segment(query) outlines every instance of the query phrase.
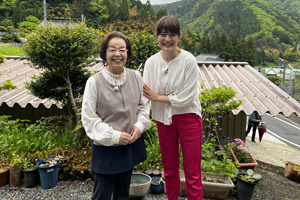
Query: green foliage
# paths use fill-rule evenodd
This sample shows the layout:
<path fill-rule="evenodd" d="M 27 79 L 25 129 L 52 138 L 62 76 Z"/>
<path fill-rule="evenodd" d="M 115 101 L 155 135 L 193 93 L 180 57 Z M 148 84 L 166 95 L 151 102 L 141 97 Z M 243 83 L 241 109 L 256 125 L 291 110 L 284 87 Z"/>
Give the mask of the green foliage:
<path fill-rule="evenodd" d="M 255 173 L 252 169 L 248 169 L 246 175 L 239 175 L 241 179 L 247 182 L 256 183 L 260 181 L 262 177 L 260 174 Z"/>
<path fill-rule="evenodd" d="M 6 27 L 2 26 L 0 26 L 0 32 L 7 32 L 7 31 Z"/>
<path fill-rule="evenodd" d="M 141 33 L 132 33 L 129 37 L 129 39 L 132 45 L 133 54 L 131 59 L 127 61 L 126 66 L 127 67 L 133 69 L 138 69 L 138 68 L 140 64 L 144 64 L 149 57 L 154 54 L 158 52 L 159 52 L 160 49 L 156 39 L 154 36 L 147 33 L 139 32 Z"/>
<path fill-rule="evenodd" d="M 48 71 L 46 71 L 36 75 L 32 76 L 30 81 L 25 83 L 25 87 L 30 90 L 32 94 L 39 98 L 43 99 L 47 98 L 57 100 L 64 103 L 64 105 L 69 105 L 68 91 L 68 87 L 63 79 L 59 76 L 55 74 Z M 76 98 L 83 94 L 86 82 L 88 78 L 92 75 L 88 69 L 77 68 L 79 69 L 71 69 L 69 73 L 70 73 L 70 80 L 72 83 L 72 91 L 74 98 Z"/>
<path fill-rule="evenodd" d="M 201 170 L 202 172 L 206 172 L 219 173 L 227 175 L 233 179 L 236 175 L 237 169 L 236 169 L 234 164 L 228 160 L 228 158 L 225 153 L 217 149 L 216 141 L 216 137 L 212 137 L 210 141 L 202 145 L 201 162 Z"/>
<path fill-rule="evenodd" d="M 10 166 L 13 166 L 11 167 L 15 166 L 19 166 L 22 162 L 20 155 L 14 152 L 13 152 L 11 156 Z"/>
<path fill-rule="evenodd" d="M 8 45 L 1 45 L 0 48 L 0 53 L 4 55 L 15 56 L 25 56 L 25 52 L 20 48 L 19 47 L 15 47 Z"/>
<path fill-rule="evenodd" d="M 42 69 L 54 74 L 64 80 L 68 90 L 68 98 L 76 119 L 76 124 L 79 124 L 79 117 L 77 116 L 78 110 L 75 103 L 72 86 L 74 82 L 72 84 L 70 77 L 71 70 L 75 71 L 76 70 L 82 71 L 82 69 L 88 66 L 95 58 L 99 51 L 99 35 L 95 30 L 88 28 L 85 23 L 76 24 L 66 23 L 59 27 L 56 27 L 50 22 L 47 27 L 43 26 L 37 28 L 34 32 L 34 34 L 29 35 L 27 39 L 28 41 L 23 45 L 23 49 L 26 53 L 26 57 L 31 63 L 33 68 Z M 64 89 L 64 84 L 60 86 Z"/>
<path fill-rule="evenodd" d="M 3 40 L 1 41 L 5 43 L 12 42 L 13 37 L 12 36 L 11 34 L 5 34 L 7 35 L 3 35 L 5 36 L 0 40 Z"/>
<path fill-rule="evenodd" d="M 19 24 L 19 28 L 24 28 L 31 31 L 36 29 L 36 27 L 40 24 L 40 20 L 34 16 L 30 15 L 26 17 L 25 21 L 20 22 Z"/>
<path fill-rule="evenodd" d="M 16 86 L 12 84 L 10 79 L 8 79 L 5 81 L 7 82 L 2 85 L 0 85 L 0 91 L 3 90 L 8 90 L 15 89 L 16 87 Z M 0 64 L 2 59 L 2 61 L 4 60 L 4 56 L 0 53 Z M 0 95 L 1 97 L 1 92 Z M 0 75 L 1 77 L 1 73 Z"/>
<path fill-rule="evenodd" d="M 3 54 L 0 53 L 0 64 L 3 63 L 5 58 Z M 1 75 L 1 74 L 0 73 L 0 75 Z"/>
<path fill-rule="evenodd" d="M 138 168 L 140 168 L 144 170 L 147 169 L 156 168 L 161 169 L 162 167 L 162 163 L 160 149 L 158 136 L 157 127 L 155 122 L 151 120 L 151 123 L 152 127 L 144 132 L 143 134 L 146 147 L 147 155 L 147 156 L 146 160 L 138 165 Z"/>
<path fill-rule="evenodd" d="M 234 98 L 237 92 L 236 92 L 230 88 L 232 87 L 228 87 L 224 84 L 223 88 L 219 87 L 218 88 L 214 86 L 210 89 L 207 89 L 201 92 L 199 97 L 201 105 L 202 111 L 202 116 L 203 130 L 208 136 L 205 142 L 205 143 L 209 141 L 209 138 L 215 134 L 215 136 L 218 136 L 218 132 L 222 130 L 222 128 L 218 128 L 218 119 L 222 117 L 223 115 L 227 115 L 231 116 L 232 110 L 238 109 L 238 107 L 242 104 L 242 100 L 234 100 Z M 220 145 L 220 142 L 218 138 L 218 142 Z M 203 134 L 204 136 L 205 138 L 205 134 Z"/>
<path fill-rule="evenodd" d="M 282 80 L 279 76 L 268 76 L 266 77 L 276 85 L 279 86 L 281 84 Z"/>
<path fill-rule="evenodd" d="M 228 156 L 232 155 L 230 150 L 231 148 L 236 157 L 240 164 L 241 163 L 250 163 L 251 161 L 250 153 L 248 149 L 248 147 L 241 139 L 237 138 L 232 142 L 228 142 L 226 146 L 225 144 L 224 147 L 226 151 Z"/>

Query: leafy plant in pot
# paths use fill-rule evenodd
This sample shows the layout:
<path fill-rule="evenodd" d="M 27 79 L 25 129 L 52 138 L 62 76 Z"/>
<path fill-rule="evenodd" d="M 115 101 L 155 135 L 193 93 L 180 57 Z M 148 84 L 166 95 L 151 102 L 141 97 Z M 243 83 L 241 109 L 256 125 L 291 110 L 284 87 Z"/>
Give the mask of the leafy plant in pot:
<path fill-rule="evenodd" d="M 244 172 L 238 172 L 237 175 L 237 199 L 242 200 L 251 200 L 252 197 L 254 192 L 254 188 L 257 183 L 261 180 L 262 176 L 259 174 L 255 173 L 252 169 L 248 169 L 246 173 Z"/>
<path fill-rule="evenodd" d="M 162 177 L 157 176 L 153 176 L 155 177 L 152 177 L 150 187 L 152 193 L 155 194 L 159 194 L 161 192 L 162 188 Z"/>
<path fill-rule="evenodd" d="M 29 160 L 26 158 L 23 165 L 22 169 L 24 176 L 24 183 L 26 188 L 36 187 L 35 186 L 37 185 L 38 181 L 38 170 L 36 166 L 33 162 L 34 161 Z"/>
<path fill-rule="evenodd" d="M 9 178 L 9 171 L 10 165 L 8 164 L 0 164 L 0 187 L 5 185 L 8 184 Z"/>
<path fill-rule="evenodd" d="M 20 155 L 13 151 L 10 163 L 10 186 L 13 187 L 17 187 L 21 185 L 22 181 L 21 177 L 22 161 Z"/>

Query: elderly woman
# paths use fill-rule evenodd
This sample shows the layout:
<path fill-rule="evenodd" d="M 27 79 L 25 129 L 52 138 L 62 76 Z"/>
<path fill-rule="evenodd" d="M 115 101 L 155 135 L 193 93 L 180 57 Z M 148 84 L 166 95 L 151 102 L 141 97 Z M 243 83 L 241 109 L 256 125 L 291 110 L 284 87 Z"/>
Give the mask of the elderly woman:
<path fill-rule="evenodd" d="M 202 127 L 201 112 L 201 108 L 198 95 L 199 94 L 197 86 L 199 69 L 195 57 L 188 52 L 177 47 L 177 44 L 180 39 L 180 25 L 177 19 L 171 16 L 164 16 L 158 22 L 156 28 L 156 37 L 160 47 L 161 51 L 151 57 L 146 61 L 144 73 L 144 95 L 151 100 L 153 119 L 157 120 L 157 125 L 163 165 L 165 173 L 166 187 L 167 196 L 169 200 L 177 200 L 180 188 L 179 161 L 179 140 L 182 148 L 183 160 L 183 164 L 186 181 L 187 196 L 189 200 L 202 200 L 201 161 Z"/>
<path fill-rule="evenodd" d="M 117 200 L 123 200 L 128 199 L 130 183 L 133 167 L 147 158 L 142 132 L 151 127 L 149 116 L 149 106 L 148 99 L 143 96 L 143 81 L 139 72 L 124 67 L 127 60 L 132 56 L 132 49 L 129 40 L 122 34 L 118 32 L 112 32 L 107 35 L 102 42 L 100 52 L 100 57 L 108 64 L 103 70 L 89 78 L 86 84 L 82 106 L 82 123 L 87 135 L 92 139 L 92 152 L 91 169 L 94 174 L 94 186 L 92 199 L 103 200 L 110 200 L 112 196 Z"/>

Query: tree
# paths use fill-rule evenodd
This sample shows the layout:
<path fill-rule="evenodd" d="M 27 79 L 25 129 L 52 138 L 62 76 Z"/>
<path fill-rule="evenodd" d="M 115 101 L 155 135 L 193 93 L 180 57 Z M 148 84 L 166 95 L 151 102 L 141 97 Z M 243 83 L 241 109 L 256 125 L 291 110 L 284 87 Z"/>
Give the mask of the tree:
<path fill-rule="evenodd" d="M 31 15 L 27 16 L 29 17 L 26 17 L 25 21 L 19 23 L 19 28 L 24 28 L 31 31 L 36 29 L 36 27 L 40 24 L 40 20 L 37 18 Z"/>
<path fill-rule="evenodd" d="M 99 23 L 107 21 L 107 20 L 109 17 L 109 12 L 106 6 L 105 5 L 101 5 L 103 4 L 103 0 L 92 0 L 90 4 L 91 18 L 94 20 L 98 21 Z"/>
<path fill-rule="evenodd" d="M 118 18 L 122 21 L 126 21 L 128 19 L 129 15 L 128 5 L 127 0 L 121 0 L 121 3 L 117 10 L 118 10 Z"/>
<path fill-rule="evenodd" d="M 73 24 L 66 23 L 59 27 L 55 27 L 53 24 L 49 23 L 48 26 L 42 26 L 37 28 L 34 34 L 29 35 L 27 43 L 23 46 L 27 59 L 32 62 L 31 67 L 48 71 L 56 75 L 65 81 L 66 86 L 68 90 L 68 95 L 70 104 L 75 115 L 77 126 L 79 123 L 79 116 L 77 115 L 78 111 L 74 98 L 72 86 L 76 84 L 72 82 L 70 78 L 70 70 L 82 69 L 89 65 L 94 60 L 94 56 L 98 53 L 99 41 L 98 37 L 93 29 L 88 29 L 85 23 Z"/>
<path fill-rule="evenodd" d="M 157 19 L 159 19 L 164 16 L 168 15 L 167 10 L 168 9 L 161 9 L 157 12 L 156 17 L 157 15 Z"/>
<path fill-rule="evenodd" d="M 131 59 L 127 61 L 126 66 L 126 67 L 134 69 L 138 68 L 140 64 L 145 64 L 146 60 L 152 55 L 153 55 L 158 52 L 159 52 L 160 49 L 156 39 L 154 36 L 148 33 L 141 32 L 139 33 L 132 33 L 129 37 L 129 39 L 132 45 L 132 51 L 133 51 Z"/>

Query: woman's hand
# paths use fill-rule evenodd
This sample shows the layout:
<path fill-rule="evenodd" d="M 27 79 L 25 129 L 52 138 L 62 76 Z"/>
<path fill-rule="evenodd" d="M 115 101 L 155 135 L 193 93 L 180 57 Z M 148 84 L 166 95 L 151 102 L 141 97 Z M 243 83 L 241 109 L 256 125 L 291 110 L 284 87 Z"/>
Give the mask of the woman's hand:
<path fill-rule="evenodd" d="M 129 144 L 131 139 L 131 135 L 125 132 L 121 132 L 121 134 L 119 142 L 120 145 L 125 145 Z"/>
<path fill-rule="evenodd" d="M 130 134 L 131 138 L 130 139 L 130 143 L 128 144 L 131 144 L 135 142 L 141 135 L 141 131 L 138 127 L 134 126 L 133 127 Z"/>
<path fill-rule="evenodd" d="M 143 86 L 143 95 L 150 100 L 154 101 L 158 101 L 159 95 L 158 95 L 145 84 Z"/>

